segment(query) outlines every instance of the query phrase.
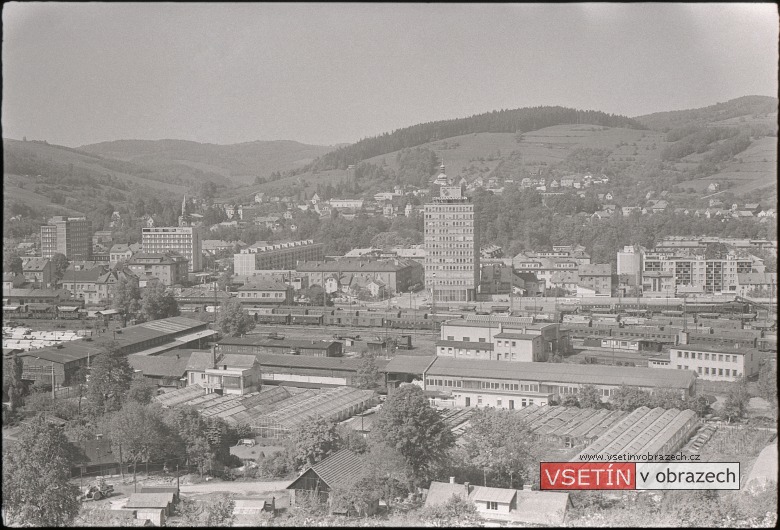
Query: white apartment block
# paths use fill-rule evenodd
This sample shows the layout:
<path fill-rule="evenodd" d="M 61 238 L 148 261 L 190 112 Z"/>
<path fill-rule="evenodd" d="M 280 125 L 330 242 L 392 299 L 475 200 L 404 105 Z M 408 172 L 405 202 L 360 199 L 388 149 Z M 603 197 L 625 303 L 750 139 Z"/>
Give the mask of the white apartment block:
<path fill-rule="evenodd" d="M 725 346 L 714 346 L 694 344 L 670 347 L 669 357 L 650 359 L 648 366 L 652 368 L 664 368 L 678 370 L 690 370 L 696 373 L 698 377 L 705 380 L 722 381 L 734 381 L 741 377 L 752 377 L 757 375 L 762 355 L 756 348 L 729 348 Z"/>
<path fill-rule="evenodd" d="M 250 276 L 255 275 L 256 271 L 271 270 L 295 269 L 298 262 L 311 261 L 318 261 L 324 259 L 323 245 L 312 240 L 302 240 L 273 243 L 265 242 L 256 243 L 234 255 L 234 274 L 241 276 Z"/>
<path fill-rule="evenodd" d="M 182 227 L 158 227 L 142 228 L 142 244 L 143 252 L 149 254 L 164 254 L 170 252 L 178 253 L 189 261 L 189 272 L 196 272 L 202 269 L 201 239 L 195 227 L 180 226 Z"/>
<path fill-rule="evenodd" d="M 753 272 L 764 272 L 763 262 L 753 256 L 740 256 L 730 252 L 726 257 L 718 259 L 707 259 L 700 255 L 681 256 L 662 253 L 648 253 L 643 256 L 642 270 L 643 282 L 643 295 L 648 296 L 674 296 L 676 292 L 670 292 L 672 284 L 677 292 L 709 294 L 736 294 L 738 289 L 738 275 Z M 652 278 L 666 278 L 666 283 L 660 280 L 654 282 Z"/>

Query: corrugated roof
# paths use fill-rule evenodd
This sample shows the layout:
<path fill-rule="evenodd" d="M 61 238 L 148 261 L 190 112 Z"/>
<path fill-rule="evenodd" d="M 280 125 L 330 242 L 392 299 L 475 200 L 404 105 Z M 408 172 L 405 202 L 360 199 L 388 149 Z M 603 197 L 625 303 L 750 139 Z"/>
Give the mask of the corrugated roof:
<path fill-rule="evenodd" d="M 690 370 L 661 370 L 649 368 L 600 366 L 561 363 L 509 362 L 482 360 L 467 360 L 437 357 L 428 371 L 428 375 L 453 376 L 530 381 L 608 385 L 619 385 L 624 384 L 629 386 L 686 389 L 693 384 L 696 375 Z"/>
<path fill-rule="evenodd" d="M 348 487 L 358 476 L 363 466 L 362 460 L 358 455 L 347 449 L 342 449 L 310 468 L 332 489 L 339 487 Z M 292 483 L 288 488 L 292 488 Z"/>

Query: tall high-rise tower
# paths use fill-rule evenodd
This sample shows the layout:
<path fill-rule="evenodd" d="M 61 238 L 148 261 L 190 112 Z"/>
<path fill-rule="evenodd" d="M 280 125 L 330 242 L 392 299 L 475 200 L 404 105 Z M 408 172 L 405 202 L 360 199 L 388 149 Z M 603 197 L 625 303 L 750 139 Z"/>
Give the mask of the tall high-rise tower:
<path fill-rule="evenodd" d="M 479 242 L 473 203 L 465 194 L 465 187 L 452 184 L 452 180 L 447 178 L 442 163 L 441 172 L 435 182 L 441 184 L 439 197 L 433 197 L 432 202 L 424 205 L 424 243 L 426 252 L 425 265 L 425 276 L 426 288 L 431 291 L 436 302 L 467 302 L 476 300 L 479 277 Z"/>
<path fill-rule="evenodd" d="M 41 243 L 42 257 L 49 258 L 58 252 L 64 255 L 70 260 L 92 260 L 92 223 L 84 217 L 78 218 L 69 218 L 61 216 L 55 216 L 49 220 L 49 224 L 41 227 Z"/>

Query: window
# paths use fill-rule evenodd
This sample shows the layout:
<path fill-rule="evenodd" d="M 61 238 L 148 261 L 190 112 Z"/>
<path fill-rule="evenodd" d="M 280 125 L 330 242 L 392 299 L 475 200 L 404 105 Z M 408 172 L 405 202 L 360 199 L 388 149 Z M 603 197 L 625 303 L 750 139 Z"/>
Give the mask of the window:
<path fill-rule="evenodd" d="M 682 352 L 678 351 L 677 354 L 678 354 L 678 358 L 681 358 L 682 356 Z"/>
<path fill-rule="evenodd" d="M 711 354 L 707 353 L 705 355 L 705 360 L 710 360 L 710 355 Z"/>
<path fill-rule="evenodd" d="M 705 375 L 709 375 L 710 371 L 709 367 L 705 367 L 704 370 Z"/>
<path fill-rule="evenodd" d="M 720 354 L 718 356 L 718 361 L 722 361 L 721 362 L 723 361 L 723 356 L 724 355 Z"/>
<path fill-rule="evenodd" d="M 477 404 L 480 405 L 482 404 L 482 396 L 478 396 L 477 399 Z"/>
<path fill-rule="evenodd" d="M 697 371 L 700 375 L 702 373 L 702 369 L 701 367 L 697 367 Z"/>
<path fill-rule="evenodd" d="M 685 351 L 687 352 L 684 352 L 684 358 L 687 359 L 689 358 L 689 352 Z"/>
<path fill-rule="evenodd" d="M 697 354 L 697 359 L 700 360 L 702 359 L 702 353 L 700 352 L 698 353 Z"/>
<path fill-rule="evenodd" d="M 725 369 L 725 374 L 726 376 L 730 376 L 730 371 L 732 370 L 728 369 Z"/>
<path fill-rule="evenodd" d="M 489 510 L 498 510 L 498 503 L 493 501 L 486 501 L 486 508 Z"/>
<path fill-rule="evenodd" d="M 497 399 L 497 407 L 502 407 L 502 401 L 501 399 Z"/>
<path fill-rule="evenodd" d="M 723 375 L 723 370 L 724 369 L 720 368 L 718 370 L 718 375 L 721 376 Z"/>

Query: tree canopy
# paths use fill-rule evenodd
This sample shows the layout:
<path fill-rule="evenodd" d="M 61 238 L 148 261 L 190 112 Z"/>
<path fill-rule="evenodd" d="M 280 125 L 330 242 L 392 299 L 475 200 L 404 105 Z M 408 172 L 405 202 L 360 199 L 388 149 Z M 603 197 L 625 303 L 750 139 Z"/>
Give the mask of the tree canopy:
<path fill-rule="evenodd" d="M 101 352 L 92 363 L 91 371 L 87 395 L 90 404 L 96 412 L 104 413 L 119 409 L 126 394 L 130 387 L 134 372 L 125 355 L 120 352 L 119 345 L 114 341 L 107 342 Z"/>
<path fill-rule="evenodd" d="M 4 522 L 10 526 L 28 526 L 59 527 L 68 526 L 79 512 L 78 488 L 70 483 L 71 468 L 75 461 L 75 454 L 62 429 L 48 422 L 42 415 L 38 415 L 23 427 L 12 451 L 3 451 L 2 505 L 4 513 Z"/>
<path fill-rule="evenodd" d="M 442 420 L 438 412 L 430 406 L 421 389 L 414 385 L 407 385 L 399 388 L 391 393 L 383 406 L 377 414 L 370 437 L 374 443 L 383 443 L 397 451 L 415 472 L 415 478 L 419 484 L 426 484 L 446 461 L 448 451 L 454 444 L 454 437 L 451 431 Z"/>
<path fill-rule="evenodd" d="M 152 285 L 149 285 L 143 290 L 141 304 L 141 312 L 145 320 L 154 320 L 171 317 L 179 315 L 179 311 L 178 304 L 172 293 L 161 283 L 156 283 Z"/>
<path fill-rule="evenodd" d="M 217 325 L 224 336 L 237 337 L 242 335 L 255 328 L 255 324 L 254 319 L 243 309 L 240 302 L 235 299 L 230 299 L 220 308 L 217 320 Z"/>

